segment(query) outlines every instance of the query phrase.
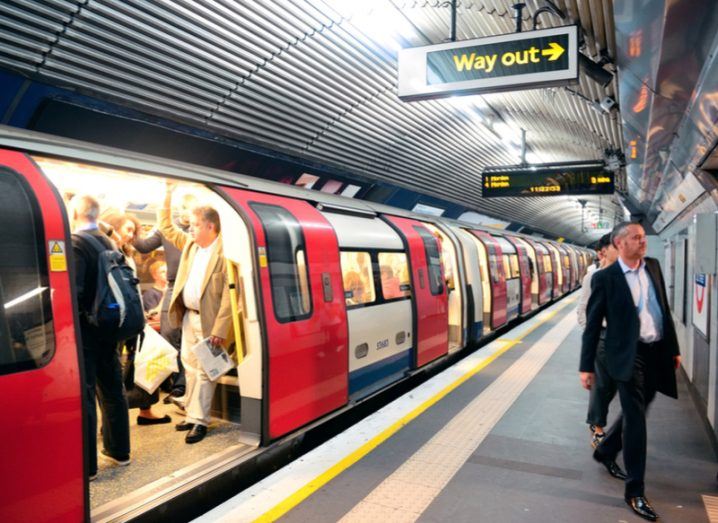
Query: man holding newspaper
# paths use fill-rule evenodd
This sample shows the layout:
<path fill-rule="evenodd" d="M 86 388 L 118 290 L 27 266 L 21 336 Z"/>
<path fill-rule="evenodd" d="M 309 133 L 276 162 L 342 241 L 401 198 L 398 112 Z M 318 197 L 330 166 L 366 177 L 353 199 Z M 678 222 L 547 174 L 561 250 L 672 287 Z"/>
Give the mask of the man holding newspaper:
<path fill-rule="evenodd" d="M 211 419 L 210 412 L 217 379 L 221 374 L 215 368 L 209 370 L 205 362 L 219 356 L 228 364 L 232 363 L 222 348 L 230 348 L 232 339 L 230 297 L 222 241 L 220 220 L 217 211 L 209 206 L 198 206 L 193 209 L 188 233 L 184 232 L 173 224 L 171 217 L 171 202 L 175 184 L 168 181 L 164 205 L 158 212 L 159 228 L 164 237 L 182 251 L 168 313 L 171 326 L 182 328 L 181 360 L 186 370 L 186 388 L 184 402 L 186 413 L 185 421 L 175 426 L 178 431 L 187 431 L 185 443 L 197 443 L 207 435 L 207 427 Z"/>

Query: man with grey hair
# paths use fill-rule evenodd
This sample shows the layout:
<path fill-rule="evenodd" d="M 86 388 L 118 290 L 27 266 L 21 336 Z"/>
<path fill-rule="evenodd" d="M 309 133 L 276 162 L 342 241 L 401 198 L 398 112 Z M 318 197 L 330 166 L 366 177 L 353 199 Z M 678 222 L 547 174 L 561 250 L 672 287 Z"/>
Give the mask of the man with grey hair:
<path fill-rule="evenodd" d="M 595 380 L 595 365 L 597 348 L 604 319 L 606 323 L 604 360 L 607 372 L 616 383 L 623 412 L 607 432 L 605 439 L 596 449 L 593 458 L 604 465 L 612 476 L 625 480 L 625 500 L 634 512 L 644 519 L 654 521 L 659 517 L 644 495 L 644 483 L 646 456 L 646 412 L 657 391 L 676 399 L 677 393 L 675 370 L 680 363 L 679 347 L 666 295 L 665 285 L 658 260 L 645 257 L 647 244 L 645 231 L 639 223 L 625 222 L 614 227 L 611 239 L 618 252 L 618 260 L 613 265 L 595 273 L 592 280 L 592 292 L 587 305 L 586 326 L 583 334 L 580 367 L 580 379 L 584 388 L 590 389 Z M 625 476 L 614 460 L 622 449 L 626 471 Z"/>
<path fill-rule="evenodd" d="M 103 455 L 112 462 L 119 465 L 128 465 L 130 461 L 130 442 L 128 406 L 123 386 L 117 340 L 107 340 L 100 329 L 87 322 L 88 315 L 92 309 L 97 289 L 99 252 L 81 234 L 72 234 L 72 242 L 75 265 L 75 276 L 85 374 L 86 426 L 89 454 L 88 458 L 90 482 L 96 478 L 98 468 L 97 455 L 97 426 L 96 393 L 102 414 Z M 108 237 L 99 230 L 97 220 L 100 213 L 100 206 L 96 199 L 88 195 L 77 195 L 69 204 L 73 233 L 83 232 L 92 236 L 109 249 L 114 248 Z"/>

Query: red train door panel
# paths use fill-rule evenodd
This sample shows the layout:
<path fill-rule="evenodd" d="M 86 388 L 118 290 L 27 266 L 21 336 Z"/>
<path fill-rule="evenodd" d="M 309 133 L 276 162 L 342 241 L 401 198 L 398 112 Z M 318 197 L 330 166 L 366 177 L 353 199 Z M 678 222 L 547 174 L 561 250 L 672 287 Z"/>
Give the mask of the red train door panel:
<path fill-rule="evenodd" d="M 420 221 L 392 216 L 384 216 L 395 227 L 407 242 L 410 258 L 414 296 L 416 307 L 416 367 L 420 367 L 441 356 L 448 353 L 448 299 L 441 266 L 438 241 Z"/>
<path fill-rule="evenodd" d="M 550 267 L 545 267 L 544 262 L 544 253 L 538 248 L 538 244 L 530 240 L 528 240 L 533 247 L 536 254 L 536 268 L 538 276 L 539 286 L 538 304 L 542 305 L 550 299 L 551 290 L 548 285 L 548 276 L 547 269 Z"/>
<path fill-rule="evenodd" d="M 266 367 L 265 401 L 268 406 L 268 419 L 264 432 L 271 440 L 284 435 L 346 404 L 348 400 L 348 333 L 338 244 L 334 230 L 326 219 L 306 201 L 229 188 L 223 190 L 242 208 L 253 228 L 259 272 L 267 352 L 264 359 Z"/>
<path fill-rule="evenodd" d="M 500 246 L 491 235 L 485 232 L 476 230 L 470 231 L 483 243 L 487 250 L 488 264 L 489 268 L 492 299 L 491 328 L 495 329 L 503 325 L 507 322 L 507 299 L 506 278 L 502 261 L 502 251 Z"/>
<path fill-rule="evenodd" d="M 516 248 L 520 271 L 521 300 L 520 305 L 520 314 L 528 314 L 531 310 L 531 282 L 532 284 L 531 273 L 529 263 L 529 257 L 525 247 L 521 243 L 511 236 L 507 236 L 507 240 L 511 242 Z"/>
<path fill-rule="evenodd" d="M 0 235 L 0 328 L 0 396 L 2 400 L 5 432 L 0 449 L 0 476 L 4 478 L 0 506 L 0 521 L 81 521 L 88 517 L 86 472 L 83 449 L 84 432 L 81 375 L 76 336 L 68 251 L 71 247 L 60 203 L 50 184 L 32 161 L 22 153 L 0 149 L 0 215 L 3 225 Z"/>

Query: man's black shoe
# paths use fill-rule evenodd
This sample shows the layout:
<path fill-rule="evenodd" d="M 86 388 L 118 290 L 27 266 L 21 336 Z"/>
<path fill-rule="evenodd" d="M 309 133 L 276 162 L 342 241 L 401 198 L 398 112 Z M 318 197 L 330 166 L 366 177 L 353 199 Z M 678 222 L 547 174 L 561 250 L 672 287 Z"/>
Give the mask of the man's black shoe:
<path fill-rule="evenodd" d="M 626 498 L 626 503 L 630 506 L 634 513 L 647 520 L 652 521 L 656 521 L 659 517 L 647 500 L 644 496 L 639 496 L 637 497 Z"/>
<path fill-rule="evenodd" d="M 625 473 L 615 461 L 604 457 L 596 451 L 593 454 L 593 459 L 598 462 L 604 465 L 604 466 L 612 477 L 617 478 L 615 479 L 625 480 L 627 477 Z"/>
<path fill-rule="evenodd" d="M 206 436 L 207 432 L 207 426 L 197 424 L 188 432 L 185 438 L 185 442 L 189 444 L 195 443 L 201 441 Z"/>
<path fill-rule="evenodd" d="M 191 431 L 194 426 L 194 424 L 185 422 L 182 422 L 175 425 L 175 429 L 178 431 Z"/>

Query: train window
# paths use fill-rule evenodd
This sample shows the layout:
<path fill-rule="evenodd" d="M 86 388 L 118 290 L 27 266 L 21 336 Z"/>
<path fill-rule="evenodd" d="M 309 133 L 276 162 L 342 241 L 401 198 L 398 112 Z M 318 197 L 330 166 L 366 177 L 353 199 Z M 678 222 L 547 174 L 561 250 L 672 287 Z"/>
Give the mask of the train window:
<path fill-rule="evenodd" d="M 0 172 L 0 206 L 3 226 L 0 230 L 0 243 L 9 247 L 0 258 L 0 312 L 0 375 L 39 368 L 45 365 L 52 359 L 55 349 L 44 234 L 40 220 L 40 209 L 35 199 L 16 175 L 8 172 Z"/>
<path fill-rule="evenodd" d="M 408 297 L 411 295 L 411 289 L 407 257 L 405 253 L 379 253 L 378 258 L 381 278 L 382 294 L 385 300 Z"/>
<path fill-rule="evenodd" d="M 504 270 L 504 274 L 506 275 L 506 279 L 510 279 L 514 277 L 511 270 L 509 258 L 509 255 L 503 253 L 502 258 L 502 262 Z"/>
<path fill-rule="evenodd" d="M 511 254 L 509 257 L 510 264 L 511 270 L 511 277 L 514 278 L 519 278 L 520 276 L 518 257 L 516 254 Z"/>
<path fill-rule="evenodd" d="M 543 257 L 543 263 L 545 272 L 549 273 L 553 272 L 552 267 L 550 256 L 548 254 L 544 254 Z"/>
<path fill-rule="evenodd" d="M 438 295 L 444 293 L 441 268 L 441 262 L 437 239 L 425 228 L 421 226 L 413 226 L 423 240 L 427 262 L 429 276 L 430 290 L 432 295 Z"/>
<path fill-rule="evenodd" d="M 311 297 L 308 270 L 306 261 L 306 250 L 303 232 L 299 223 L 286 209 L 273 205 L 251 202 L 250 207 L 255 211 L 263 225 L 266 239 L 266 246 L 275 315 L 280 322 L 296 321 L 308 318 L 311 314 Z"/>
<path fill-rule="evenodd" d="M 341 264 L 345 297 L 345 302 L 347 306 L 363 305 L 376 301 L 371 255 L 367 252 L 341 251 Z"/>

